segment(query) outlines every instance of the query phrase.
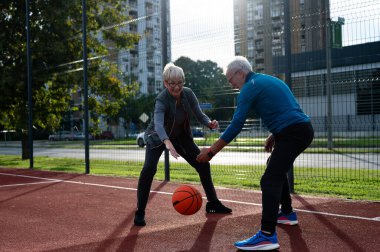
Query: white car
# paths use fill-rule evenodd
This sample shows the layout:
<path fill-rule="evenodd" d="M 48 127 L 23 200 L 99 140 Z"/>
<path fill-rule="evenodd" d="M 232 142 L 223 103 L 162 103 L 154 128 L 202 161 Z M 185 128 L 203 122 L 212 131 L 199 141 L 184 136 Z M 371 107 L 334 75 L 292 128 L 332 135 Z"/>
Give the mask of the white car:
<path fill-rule="evenodd" d="M 74 135 L 74 140 L 85 140 L 85 134 L 82 132 L 76 132 Z M 92 136 L 93 135 L 89 134 L 89 140 L 92 140 Z"/>
<path fill-rule="evenodd" d="M 71 140 L 70 141 L 74 140 L 74 133 L 69 131 L 61 131 L 54 133 L 50 135 L 49 134 L 48 140 L 51 141 L 57 141 L 62 140 L 67 141 Z"/>
<path fill-rule="evenodd" d="M 138 146 L 140 147 L 144 147 L 146 143 L 145 142 L 144 135 L 145 133 L 143 132 L 138 134 L 137 133 L 136 141 Z"/>

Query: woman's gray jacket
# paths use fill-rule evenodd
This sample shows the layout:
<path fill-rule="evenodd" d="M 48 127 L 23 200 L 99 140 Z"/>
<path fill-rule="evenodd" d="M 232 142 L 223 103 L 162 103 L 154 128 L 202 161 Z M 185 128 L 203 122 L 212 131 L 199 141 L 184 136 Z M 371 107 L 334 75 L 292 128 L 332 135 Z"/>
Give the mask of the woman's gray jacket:
<path fill-rule="evenodd" d="M 163 91 L 158 94 L 155 100 L 155 104 L 154 115 L 150 123 L 145 132 L 145 141 L 153 146 L 157 146 L 162 144 L 165 139 L 169 139 L 171 135 L 175 121 L 176 107 L 176 100 L 169 92 L 166 87 Z M 183 86 L 183 90 L 181 94 L 181 102 L 186 113 L 186 117 L 184 127 L 184 131 L 189 137 L 193 138 L 192 133 L 190 127 L 190 112 L 194 113 L 193 114 L 200 123 L 208 127 L 209 126 L 210 118 L 202 112 L 197 99 L 195 95 L 191 89 Z"/>

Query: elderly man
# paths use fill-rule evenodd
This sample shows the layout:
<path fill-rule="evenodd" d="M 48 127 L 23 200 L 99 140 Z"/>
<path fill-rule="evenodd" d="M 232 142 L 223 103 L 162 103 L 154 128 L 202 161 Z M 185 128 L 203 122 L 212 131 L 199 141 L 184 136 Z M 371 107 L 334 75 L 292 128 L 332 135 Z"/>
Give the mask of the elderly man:
<path fill-rule="evenodd" d="M 276 227 L 277 223 L 292 225 L 298 224 L 297 215 L 293 210 L 287 176 L 287 172 L 291 169 L 296 158 L 309 146 L 313 139 L 314 133 L 309 117 L 303 112 L 288 86 L 281 80 L 272 76 L 253 72 L 250 64 L 247 59 L 238 55 L 227 67 L 226 77 L 232 88 L 240 90 L 237 103 L 237 107 L 231 122 L 221 137 L 209 148 L 203 148 L 197 158 L 198 162 L 207 162 L 238 135 L 242 129 L 249 111 L 254 111 L 256 115 L 260 117 L 271 134 L 267 137 L 264 148 L 272 154 L 268 160 L 266 169 L 260 181 L 262 193 L 262 210 L 261 229 L 253 236 L 243 241 L 239 241 L 234 244 L 237 248 L 244 250 L 266 250 L 279 248 Z"/>

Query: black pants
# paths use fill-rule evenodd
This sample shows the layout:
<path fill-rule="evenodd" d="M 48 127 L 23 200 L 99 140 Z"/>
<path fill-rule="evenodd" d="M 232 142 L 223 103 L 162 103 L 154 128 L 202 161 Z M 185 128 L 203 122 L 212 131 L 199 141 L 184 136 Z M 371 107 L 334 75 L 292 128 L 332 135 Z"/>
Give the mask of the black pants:
<path fill-rule="evenodd" d="M 274 135 L 275 141 L 275 145 L 270 157 L 269 157 L 266 169 L 261 179 L 262 201 L 262 209 L 261 230 L 267 231 L 273 233 L 276 229 L 279 206 L 281 203 L 281 210 L 286 213 L 292 212 L 292 205 L 288 181 L 287 176 L 287 172 L 291 169 L 296 158 L 309 146 L 313 139 L 314 133 L 311 123 L 301 123 L 299 124 L 292 125 L 284 129 L 279 133 Z"/>
<path fill-rule="evenodd" d="M 205 163 L 200 163 L 195 160 L 200 151 L 198 147 L 190 137 L 186 135 L 182 135 L 175 138 L 170 139 L 178 154 L 188 162 L 191 166 L 195 168 L 198 173 L 208 201 L 213 201 L 217 200 L 216 192 L 212 180 L 210 166 L 209 162 Z M 145 158 L 145 162 L 139 177 L 137 195 L 137 207 L 139 211 L 144 211 L 146 207 L 153 179 L 157 171 L 157 165 L 162 152 L 166 149 L 165 144 L 163 144 L 153 149 L 150 144 L 147 144 Z"/>

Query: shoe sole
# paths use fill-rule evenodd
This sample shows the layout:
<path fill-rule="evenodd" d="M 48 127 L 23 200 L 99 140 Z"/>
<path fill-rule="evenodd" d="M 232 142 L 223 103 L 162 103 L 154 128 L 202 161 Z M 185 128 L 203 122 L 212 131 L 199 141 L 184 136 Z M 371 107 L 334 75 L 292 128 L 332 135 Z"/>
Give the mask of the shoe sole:
<path fill-rule="evenodd" d="M 268 244 L 270 245 L 266 244 L 268 245 L 261 245 L 249 247 L 247 246 L 244 247 L 240 246 L 236 246 L 235 244 L 235 247 L 241 250 L 249 251 L 266 250 L 271 250 L 278 249 L 280 247 L 279 244 Z"/>
<path fill-rule="evenodd" d="M 214 211 L 206 210 L 206 213 L 213 214 L 231 214 L 232 212 L 233 211 L 224 212 Z"/>
<path fill-rule="evenodd" d="M 286 220 L 277 220 L 277 223 L 280 224 L 293 226 L 294 225 L 298 225 L 298 220 L 294 221 Z"/>
<path fill-rule="evenodd" d="M 134 220 L 134 225 L 137 226 L 145 226 L 146 224 L 145 220 L 143 221 L 138 221 Z"/>
<path fill-rule="evenodd" d="M 141 227 L 146 225 L 146 223 L 136 223 L 135 221 L 134 225 L 136 226 L 140 226 Z"/>

